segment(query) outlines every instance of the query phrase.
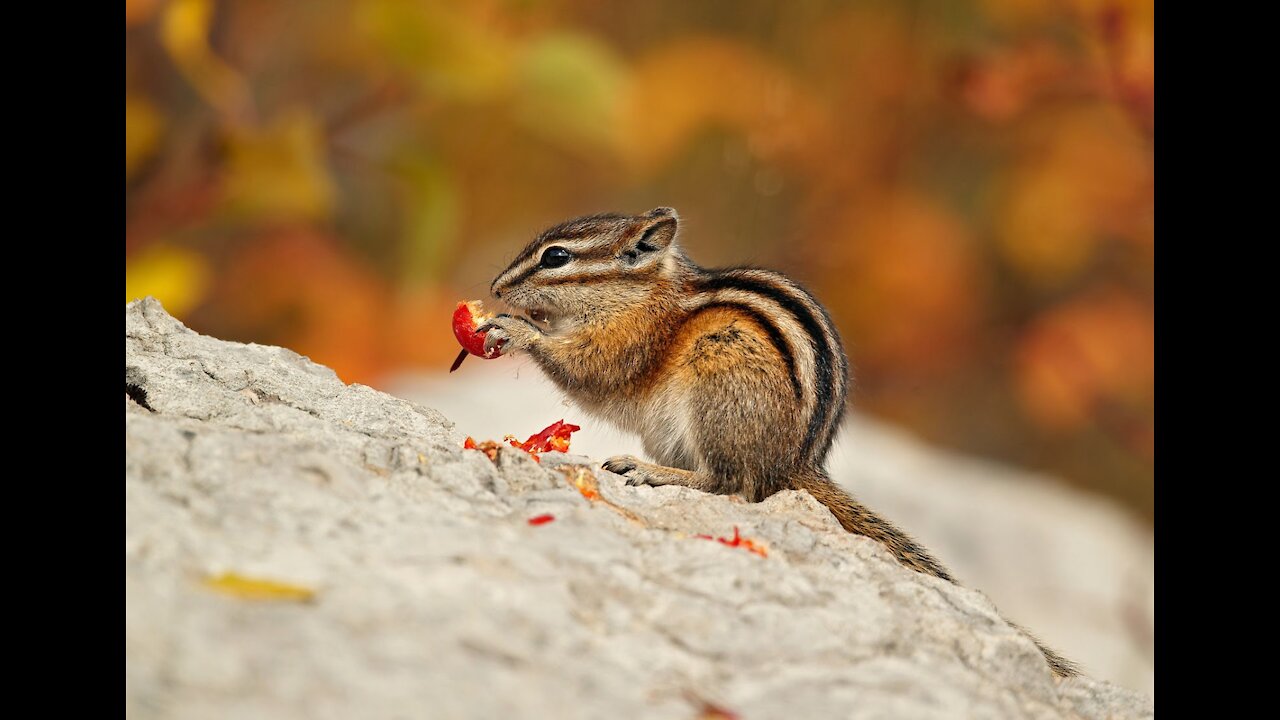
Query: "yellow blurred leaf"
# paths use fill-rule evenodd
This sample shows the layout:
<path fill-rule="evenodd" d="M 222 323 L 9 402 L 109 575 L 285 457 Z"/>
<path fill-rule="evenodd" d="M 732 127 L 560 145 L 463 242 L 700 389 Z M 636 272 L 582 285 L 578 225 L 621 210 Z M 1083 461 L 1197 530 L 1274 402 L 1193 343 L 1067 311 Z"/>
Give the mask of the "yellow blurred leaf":
<path fill-rule="evenodd" d="M 156 107 L 145 98 L 137 96 L 126 96 L 126 179 L 131 178 L 138 167 L 153 154 L 164 129 L 164 117 Z"/>
<path fill-rule="evenodd" d="M 410 154 L 401 160 L 400 175 L 413 201 L 406 204 L 403 222 L 402 253 L 398 268 L 400 280 L 409 285 L 416 285 L 439 277 L 453 245 L 456 240 L 460 204 L 455 180 L 444 166 L 428 158 Z"/>
<path fill-rule="evenodd" d="M 1001 25 L 1017 28 L 1021 26 L 1042 24 L 1061 11 L 1058 5 L 1040 0 L 981 0 L 979 4 L 987 18 Z"/>
<path fill-rule="evenodd" d="M 308 602 L 314 599 L 315 591 L 306 587 L 265 579 L 245 577 L 234 573 L 226 573 L 205 579 L 204 584 L 210 589 L 223 594 L 242 599 L 255 600 Z"/>
<path fill-rule="evenodd" d="M 1151 170 L 1140 138 L 1129 123 L 1113 108 L 1093 108 L 1060 113 L 1031 130 L 1027 144 L 1037 150 L 1004 180 L 1004 190 L 998 213 L 998 245 L 1009 264 L 1027 280 L 1045 287 L 1055 287 L 1078 275 L 1086 266 L 1103 237 L 1140 235 L 1143 203 L 1150 197 Z"/>
<path fill-rule="evenodd" d="M 239 119 L 245 117 L 249 104 L 248 88 L 239 74 L 213 52 L 208 43 L 208 39 L 214 8 L 213 0 L 171 0 L 166 7 L 162 21 L 161 36 L 162 43 L 184 76 L 206 101 L 226 115 Z"/>
<path fill-rule="evenodd" d="M 456 99 L 476 101 L 491 98 L 509 86 L 515 42 L 484 21 L 482 4 L 453 3 L 412 0 L 364 0 L 355 6 L 355 29 L 373 45 L 378 55 L 390 55 L 391 59 L 434 93 Z"/>
<path fill-rule="evenodd" d="M 698 37 L 679 40 L 646 54 L 636 65 L 622 105 L 619 136 L 626 139 L 623 149 L 636 170 L 650 173 L 663 165 L 700 131 L 712 126 L 723 126 L 744 134 L 754 155 L 768 161 L 795 159 L 828 148 L 826 119 L 821 105 L 770 59 L 741 43 L 712 37 Z"/>
<path fill-rule="evenodd" d="M 155 245 L 145 249 L 126 263 L 126 302 L 151 295 L 158 299 L 171 314 L 180 318 L 196 306 L 206 295 L 212 278 L 212 273 L 205 258 L 196 252 L 183 248 L 165 245 Z"/>
<path fill-rule="evenodd" d="M 225 201 L 230 211 L 258 218 L 287 219 L 314 219 L 327 217 L 332 209 L 335 192 L 326 164 L 323 129 L 313 117 L 304 111 L 283 114 L 267 128 L 238 128 L 228 138 L 228 159 L 225 177 Z"/>
<path fill-rule="evenodd" d="M 1007 261 L 1024 277 L 1039 285 L 1053 286 L 1075 275 L 1092 256 L 1098 239 L 1089 217 L 1082 190 L 1077 183 L 1082 179 L 1063 174 L 1050 167 L 1027 173 L 1017 180 L 1003 213 L 999 245 Z"/>

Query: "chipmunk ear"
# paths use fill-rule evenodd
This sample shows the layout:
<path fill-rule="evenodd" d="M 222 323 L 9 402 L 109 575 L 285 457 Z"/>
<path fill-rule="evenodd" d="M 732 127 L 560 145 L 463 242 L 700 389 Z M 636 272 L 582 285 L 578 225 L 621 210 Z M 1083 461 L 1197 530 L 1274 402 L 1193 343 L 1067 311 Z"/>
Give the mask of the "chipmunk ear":
<path fill-rule="evenodd" d="M 675 210 L 668 207 L 658 207 L 640 216 L 638 223 L 639 227 L 633 235 L 634 241 L 630 248 L 640 255 L 665 249 L 674 243 L 678 227 L 679 218 Z"/>

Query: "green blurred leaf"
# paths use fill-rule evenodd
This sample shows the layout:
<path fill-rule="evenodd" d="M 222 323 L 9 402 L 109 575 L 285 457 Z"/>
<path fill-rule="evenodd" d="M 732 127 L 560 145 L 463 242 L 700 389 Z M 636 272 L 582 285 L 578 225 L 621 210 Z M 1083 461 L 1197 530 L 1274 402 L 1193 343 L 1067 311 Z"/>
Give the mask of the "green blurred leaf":
<path fill-rule="evenodd" d="M 405 286 L 417 286 L 425 281 L 441 279 L 457 233 L 459 197 L 453 179 L 445 167 L 436 162 L 421 158 L 400 168 L 410 199 L 403 205 L 405 214 L 402 235 L 402 258 L 400 278 Z"/>
<path fill-rule="evenodd" d="M 575 148 L 586 142 L 597 148 L 612 146 L 618 139 L 618 114 L 628 72 L 621 61 L 606 45 L 591 37 L 572 33 L 558 33 L 541 37 L 527 47 L 520 63 L 516 102 L 518 118 L 525 126 L 549 139 Z"/>

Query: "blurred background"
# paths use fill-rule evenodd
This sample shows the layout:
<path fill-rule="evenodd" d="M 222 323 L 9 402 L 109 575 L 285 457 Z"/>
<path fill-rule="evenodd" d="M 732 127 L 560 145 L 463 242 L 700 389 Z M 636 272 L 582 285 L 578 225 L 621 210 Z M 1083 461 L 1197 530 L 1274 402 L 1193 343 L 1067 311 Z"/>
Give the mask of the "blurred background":
<path fill-rule="evenodd" d="M 611 210 L 634 213 L 665 204 L 679 209 L 687 252 L 702 265 L 750 263 L 779 268 L 805 283 L 828 305 L 849 346 L 855 372 L 854 406 L 940 446 L 1039 470 L 1118 501 L 1150 524 L 1153 506 L 1153 0 L 778 1 L 724 0 L 605 3 L 588 0 L 312 0 L 288 2 L 126 0 L 126 300 L 151 294 L 191 328 L 226 339 L 284 345 L 335 369 L 343 379 L 385 389 L 404 373 L 444 372 L 458 350 L 448 327 L 457 300 L 486 297 L 489 280 L 542 228 L 574 215 Z"/>

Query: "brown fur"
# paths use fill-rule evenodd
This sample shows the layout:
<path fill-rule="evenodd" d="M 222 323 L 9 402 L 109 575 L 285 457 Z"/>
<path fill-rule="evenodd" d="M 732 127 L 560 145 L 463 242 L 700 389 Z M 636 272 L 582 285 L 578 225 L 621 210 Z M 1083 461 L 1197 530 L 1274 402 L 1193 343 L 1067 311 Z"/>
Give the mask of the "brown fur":
<path fill-rule="evenodd" d="M 522 317 L 500 316 L 491 323 L 487 345 L 504 344 L 505 352 L 525 350 L 563 391 L 583 408 L 641 436 L 647 450 L 661 465 L 624 455 L 606 460 L 605 468 L 625 476 L 629 485 L 679 484 L 714 494 L 738 494 L 757 503 L 783 489 L 805 490 L 830 510 L 845 530 L 880 542 L 904 567 L 954 583 L 952 575 L 909 536 L 856 501 L 824 474 L 825 457 L 843 417 L 848 381 L 848 363 L 833 323 L 817 300 L 783 276 L 760 269 L 704 270 L 689 260 L 675 244 L 676 212 L 662 207 L 639 216 L 599 215 L 573 220 L 545 231 L 495 280 L 492 291 L 515 307 L 544 310 L 558 326 L 550 333 Z M 1032 638 L 1056 674 L 1067 677 L 1078 673 L 1074 666 Z M 560 267 L 538 265 L 546 249 L 555 245 L 572 252 L 574 260 Z M 778 440 L 789 428 L 801 438 L 797 443 Z"/>

